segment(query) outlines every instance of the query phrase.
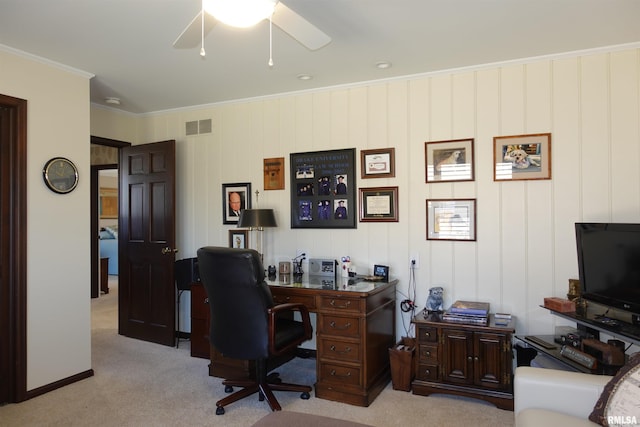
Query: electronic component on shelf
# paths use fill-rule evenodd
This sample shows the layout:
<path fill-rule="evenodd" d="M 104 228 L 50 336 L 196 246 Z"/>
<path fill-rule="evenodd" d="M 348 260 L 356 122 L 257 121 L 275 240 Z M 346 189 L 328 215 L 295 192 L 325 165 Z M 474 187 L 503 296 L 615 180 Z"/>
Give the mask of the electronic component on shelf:
<path fill-rule="evenodd" d="M 536 336 L 525 336 L 525 339 L 538 345 L 546 349 L 553 349 L 558 348 L 553 344 L 548 342 Z"/>
<path fill-rule="evenodd" d="M 561 350 L 561 355 L 566 358 L 575 362 L 589 369 L 595 369 L 597 365 L 597 359 L 594 357 L 581 351 L 569 346 L 563 346 Z"/>

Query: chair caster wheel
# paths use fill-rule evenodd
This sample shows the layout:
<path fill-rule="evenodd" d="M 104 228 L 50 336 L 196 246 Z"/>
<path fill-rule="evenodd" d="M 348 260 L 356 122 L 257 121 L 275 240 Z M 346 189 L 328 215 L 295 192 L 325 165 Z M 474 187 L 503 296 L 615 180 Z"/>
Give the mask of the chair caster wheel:
<path fill-rule="evenodd" d="M 217 407 L 216 410 L 216 415 L 223 415 L 225 412 L 224 407 Z"/>
<path fill-rule="evenodd" d="M 300 396 L 301 399 L 306 400 L 310 399 L 310 394 L 307 392 L 303 392 Z"/>
<path fill-rule="evenodd" d="M 229 385 L 225 386 L 225 391 L 226 393 L 230 393 L 233 392 L 233 387 Z"/>

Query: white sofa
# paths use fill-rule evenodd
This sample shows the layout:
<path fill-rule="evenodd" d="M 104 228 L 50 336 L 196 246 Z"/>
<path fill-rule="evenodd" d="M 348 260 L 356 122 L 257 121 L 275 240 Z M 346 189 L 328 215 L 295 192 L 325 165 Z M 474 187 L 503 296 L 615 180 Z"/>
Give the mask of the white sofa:
<path fill-rule="evenodd" d="M 599 425 L 589 421 L 588 417 L 606 385 L 612 377 L 603 375 L 595 375 L 557 370 L 522 366 L 516 368 L 514 379 L 514 410 L 516 427 L 562 426 L 564 427 L 595 426 Z"/>

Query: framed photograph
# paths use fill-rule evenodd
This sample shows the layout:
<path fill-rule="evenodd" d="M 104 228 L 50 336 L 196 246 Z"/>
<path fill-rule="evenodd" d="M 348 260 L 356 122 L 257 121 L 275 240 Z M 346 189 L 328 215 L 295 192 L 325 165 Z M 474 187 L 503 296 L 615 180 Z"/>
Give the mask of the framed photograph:
<path fill-rule="evenodd" d="M 236 248 L 245 249 L 249 248 L 249 234 L 247 229 L 230 229 L 229 232 L 229 248 Z"/>
<path fill-rule="evenodd" d="M 494 137 L 494 181 L 517 180 L 538 180 L 551 179 L 551 133 L 535 134 Z"/>
<path fill-rule="evenodd" d="M 285 188 L 284 179 L 284 157 L 280 157 L 278 158 L 271 158 L 263 159 L 264 177 L 264 190 L 280 190 Z"/>
<path fill-rule="evenodd" d="M 476 199 L 432 199 L 426 200 L 427 216 L 427 240 L 476 241 Z"/>
<path fill-rule="evenodd" d="M 114 219 L 118 218 L 118 188 L 111 188 L 101 187 L 99 190 L 99 213 L 100 219 Z"/>
<path fill-rule="evenodd" d="M 398 222 L 398 187 L 379 187 L 375 188 L 359 188 L 360 222 Z"/>
<path fill-rule="evenodd" d="M 395 177 L 395 148 L 386 148 L 384 149 L 361 150 L 361 178 L 365 179 L 370 178 L 382 178 Z"/>
<path fill-rule="evenodd" d="M 240 214 L 243 209 L 251 209 L 251 183 L 234 183 L 232 184 L 222 184 L 222 197 L 223 219 L 223 224 L 237 224 Z"/>
<path fill-rule="evenodd" d="M 290 153 L 291 228 L 356 228 L 357 221 L 355 161 L 355 148 L 347 149 L 299 153 Z"/>
<path fill-rule="evenodd" d="M 474 181 L 474 138 L 464 139 L 443 141 L 425 142 L 426 183 L 440 182 L 463 181 Z"/>

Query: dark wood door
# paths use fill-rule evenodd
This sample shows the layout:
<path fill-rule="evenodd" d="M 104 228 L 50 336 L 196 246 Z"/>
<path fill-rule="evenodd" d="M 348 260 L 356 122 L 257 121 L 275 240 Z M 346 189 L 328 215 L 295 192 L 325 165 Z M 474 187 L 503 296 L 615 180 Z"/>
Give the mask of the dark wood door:
<path fill-rule="evenodd" d="M 174 272 L 175 250 L 175 140 L 122 148 L 120 156 L 120 171 L 119 192 L 120 196 L 119 247 L 119 333 L 129 337 L 170 346 L 175 345 L 175 291 Z"/>
<path fill-rule="evenodd" d="M 443 329 L 442 332 L 444 336 L 444 361 L 443 365 L 444 371 L 444 380 L 450 383 L 467 385 L 473 383 L 473 332 L 464 330 L 448 329 Z"/>
<path fill-rule="evenodd" d="M 475 333 L 474 353 L 477 357 L 477 361 L 474 372 L 474 383 L 488 389 L 501 390 L 505 388 L 507 381 L 505 377 L 510 370 L 506 363 L 512 363 L 508 356 L 509 350 L 509 345 L 505 335 L 492 333 Z"/>

